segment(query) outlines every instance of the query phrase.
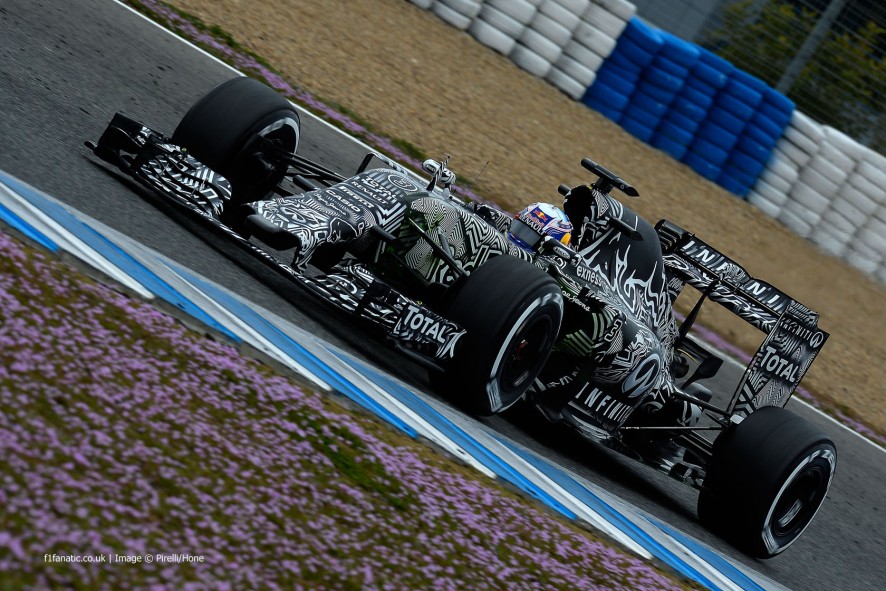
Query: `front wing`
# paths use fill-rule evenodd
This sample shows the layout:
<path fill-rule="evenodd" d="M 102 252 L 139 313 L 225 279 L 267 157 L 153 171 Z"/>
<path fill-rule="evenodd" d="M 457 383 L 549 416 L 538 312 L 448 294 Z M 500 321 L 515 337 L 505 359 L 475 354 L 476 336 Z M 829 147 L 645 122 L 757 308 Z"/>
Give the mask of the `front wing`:
<path fill-rule="evenodd" d="M 117 113 L 96 144 L 86 143 L 96 156 L 114 165 L 137 180 L 165 202 L 202 221 L 215 231 L 235 243 L 264 264 L 337 308 L 380 327 L 395 346 L 433 367 L 439 367 L 438 362 L 453 358 L 457 343 L 465 332 L 461 327 L 407 297 L 375 277 L 366 265 L 353 259 L 346 259 L 324 274 L 309 274 L 286 264 L 221 221 L 220 216 L 225 204 L 231 197 L 230 183 L 163 136 L 138 122 Z"/>

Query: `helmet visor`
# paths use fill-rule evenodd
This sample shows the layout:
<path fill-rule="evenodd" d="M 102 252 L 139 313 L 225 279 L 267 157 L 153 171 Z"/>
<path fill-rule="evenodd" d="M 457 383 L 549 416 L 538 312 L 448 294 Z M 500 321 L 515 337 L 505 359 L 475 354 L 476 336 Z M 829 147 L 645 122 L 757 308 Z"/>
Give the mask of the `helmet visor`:
<path fill-rule="evenodd" d="M 541 233 L 518 219 L 514 219 L 510 228 L 510 233 L 518 242 L 523 244 L 526 247 L 535 250 L 538 246 L 542 237 Z"/>

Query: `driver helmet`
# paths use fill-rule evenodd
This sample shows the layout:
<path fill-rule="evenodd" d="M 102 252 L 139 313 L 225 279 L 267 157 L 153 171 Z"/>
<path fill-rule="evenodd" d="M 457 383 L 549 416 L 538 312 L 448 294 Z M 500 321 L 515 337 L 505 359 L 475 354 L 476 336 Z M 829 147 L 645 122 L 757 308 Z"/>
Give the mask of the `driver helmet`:
<path fill-rule="evenodd" d="M 507 234 L 509 239 L 518 246 L 530 252 L 535 252 L 546 234 L 564 245 L 569 245 L 573 227 L 567 216 L 560 208 L 548 203 L 536 202 L 521 210 L 515 217 Z"/>

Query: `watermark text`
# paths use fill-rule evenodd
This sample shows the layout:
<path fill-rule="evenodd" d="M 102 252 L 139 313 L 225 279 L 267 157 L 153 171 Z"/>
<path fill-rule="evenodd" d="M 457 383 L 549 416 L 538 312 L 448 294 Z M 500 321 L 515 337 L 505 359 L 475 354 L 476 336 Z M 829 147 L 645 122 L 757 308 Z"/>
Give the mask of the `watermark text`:
<path fill-rule="evenodd" d="M 170 553 L 120 554 L 116 553 L 100 554 L 51 554 L 44 554 L 44 563 L 83 563 L 106 564 L 149 564 L 153 563 L 172 564 L 197 564 L 206 562 L 205 556 L 186 553 Z"/>

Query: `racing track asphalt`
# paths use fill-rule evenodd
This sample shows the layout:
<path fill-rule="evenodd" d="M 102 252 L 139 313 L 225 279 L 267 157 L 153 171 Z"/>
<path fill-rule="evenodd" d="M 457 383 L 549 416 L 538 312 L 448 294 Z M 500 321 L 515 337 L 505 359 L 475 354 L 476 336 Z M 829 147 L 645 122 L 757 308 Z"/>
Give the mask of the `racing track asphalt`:
<path fill-rule="evenodd" d="M 83 140 L 96 139 L 116 109 L 124 112 L 162 131 L 171 132 L 190 104 L 214 85 L 232 76 L 231 71 L 110 0 L 3 0 L 0 11 L 0 168 L 47 192 L 78 209 L 327 340 L 421 388 L 425 372 L 406 361 L 364 344 L 366 337 L 298 291 L 238 252 L 211 246 L 153 204 L 149 198 L 96 162 L 82 146 Z M 695 492 L 626 459 L 552 429 L 535 427 L 519 414 L 510 420 L 499 418 L 483 421 L 489 426 L 542 453 L 579 476 L 597 484 L 786 587 L 798 590 L 881 590 L 886 588 L 886 518 L 883 501 L 886 484 L 886 453 L 793 402 L 788 407 L 818 423 L 834 438 L 840 454 L 837 475 L 827 502 L 804 536 L 782 556 L 766 562 L 747 558 L 702 529 L 695 518 Z M 353 171 L 364 151 L 337 132 L 304 116 L 302 154 L 344 172 Z M 839 351 L 826 350 L 823 354 L 838 355 Z"/>

